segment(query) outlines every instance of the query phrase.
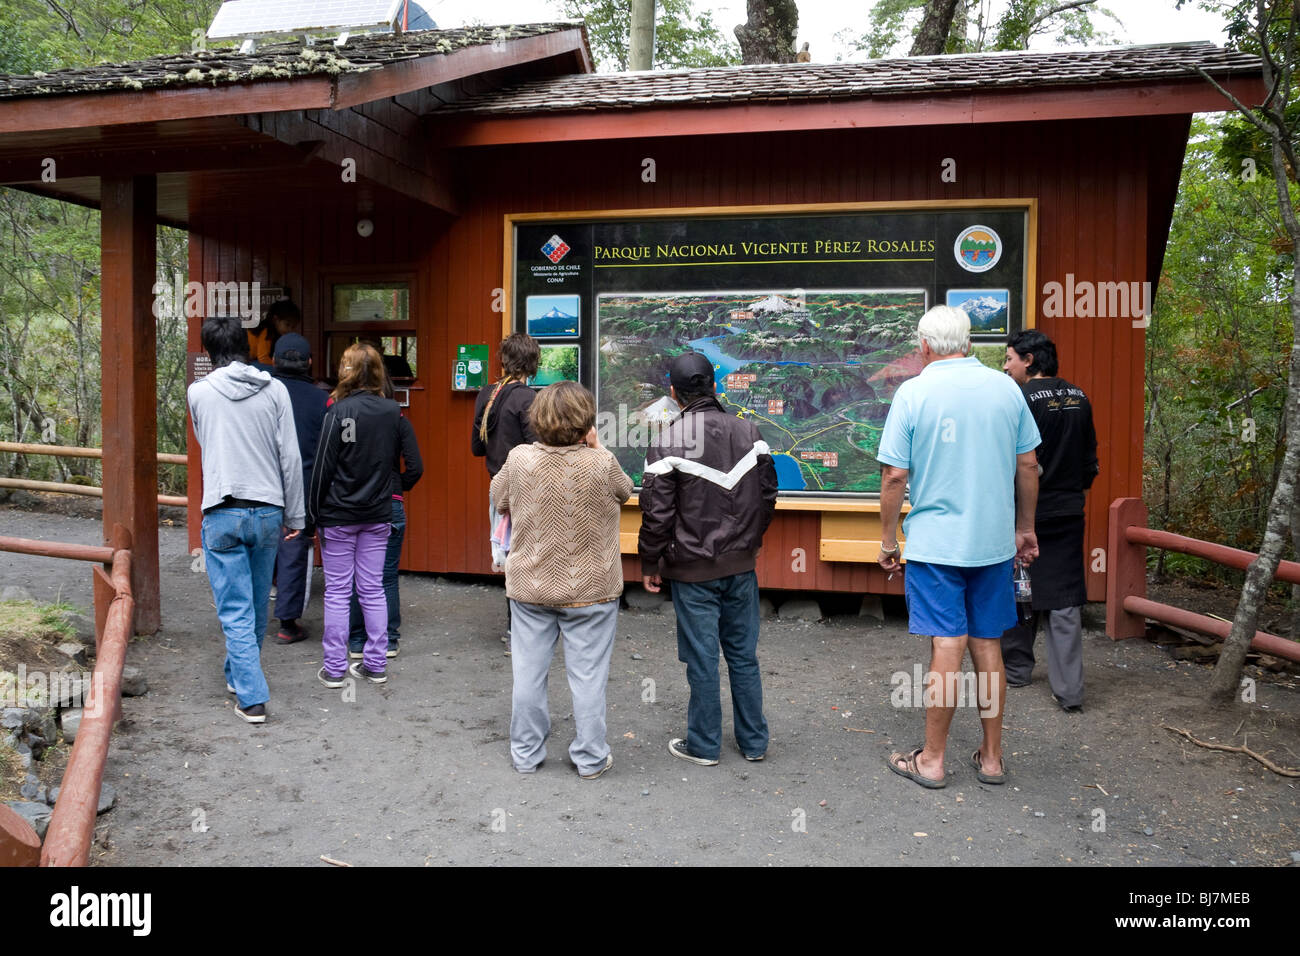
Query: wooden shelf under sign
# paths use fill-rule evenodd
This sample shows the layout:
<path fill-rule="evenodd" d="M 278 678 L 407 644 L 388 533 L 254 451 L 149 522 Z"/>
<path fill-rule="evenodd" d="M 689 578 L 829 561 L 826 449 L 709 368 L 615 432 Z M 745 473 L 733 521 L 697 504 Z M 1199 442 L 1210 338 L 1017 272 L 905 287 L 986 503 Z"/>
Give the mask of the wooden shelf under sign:
<path fill-rule="evenodd" d="M 777 500 L 777 511 L 822 511 L 819 548 L 819 558 L 825 562 L 874 563 L 882 543 L 879 500 L 791 499 Z M 633 495 L 620 511 L 620 553 L 636 555 L 641 518 L 637 497 Z M 905 542 L 900 533 L 900 546 L 905 551 Z M 907 512 L 908 506 L 904 504 L 903 513 Z"/>

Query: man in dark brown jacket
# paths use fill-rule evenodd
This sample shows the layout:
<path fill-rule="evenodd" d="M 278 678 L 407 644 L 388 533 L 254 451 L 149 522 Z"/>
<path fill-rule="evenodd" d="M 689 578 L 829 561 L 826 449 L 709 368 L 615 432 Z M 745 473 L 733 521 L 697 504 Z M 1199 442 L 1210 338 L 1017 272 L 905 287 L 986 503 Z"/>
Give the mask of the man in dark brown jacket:
<path fill-rule="evenodd" d="M 719 763 L 722 729 L 718 666 L 719 645 L 728 663 L 736 739 L 742 754 L 751 762 L 764 759 L 769 736 L 762 706 L 761 678 L 756 653 L 759 628 L 758 589 L 755 570 L 757 553 L 774 511 L 778 484 L 769 450 L 755 425 L 726 413 L 716 399 L 713 365 L 705 356 L 690 351 L 673 360 L 670 375 L 672 397 L 682 409 L 682 415 L 666 427 L 648 451 L 639 500 L 643 515 L 639 541 L 644 587 L 658 593 L 664 577 L 671 580 L 680 659 L 686 666 L 691 689 L 685 738 L 671 739 L 668 750 L 678 757 L 706 767 Z"/>

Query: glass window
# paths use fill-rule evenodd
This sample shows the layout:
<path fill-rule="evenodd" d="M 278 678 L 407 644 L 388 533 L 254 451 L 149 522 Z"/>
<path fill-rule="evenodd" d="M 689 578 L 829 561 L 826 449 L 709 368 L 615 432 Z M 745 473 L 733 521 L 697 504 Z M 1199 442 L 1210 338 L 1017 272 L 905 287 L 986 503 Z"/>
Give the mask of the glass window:
<path fill-rule="evenodd" d="M 327 369 L 322 370 L 331 382 L 337 381 L 339 362 L 344 352 L 351 344 L 360 341 L 378 348 L 383 356 L 386 371 L 395 382 L 408 382 L 418 376 L 417 341 L 415 334 L 361 333 L 335 333 L 327 335 Z"/>
<path fill-rule="evenodd" d="M 371 282 L 363 283 L 337 284 L 333 286 L 333 322 L 338 323 L 375 325 L 396 322 L 404 323 L 410 321 L 410 292 L 408 282 Z"/>

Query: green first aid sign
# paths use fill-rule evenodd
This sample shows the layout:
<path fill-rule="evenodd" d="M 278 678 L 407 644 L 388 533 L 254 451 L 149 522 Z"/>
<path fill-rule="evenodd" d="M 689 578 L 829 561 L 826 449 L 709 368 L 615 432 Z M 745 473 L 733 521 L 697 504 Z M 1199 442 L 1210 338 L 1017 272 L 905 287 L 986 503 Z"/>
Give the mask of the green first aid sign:
<path fill-rule="evenodd" d="M 457 353 L 453 368 L 453 376 L 452 389 L 458 391 L 469 391 L 478 390 L 488 384 L 489 346 L 485 344 L 462 344 L 457 346 Z"/>

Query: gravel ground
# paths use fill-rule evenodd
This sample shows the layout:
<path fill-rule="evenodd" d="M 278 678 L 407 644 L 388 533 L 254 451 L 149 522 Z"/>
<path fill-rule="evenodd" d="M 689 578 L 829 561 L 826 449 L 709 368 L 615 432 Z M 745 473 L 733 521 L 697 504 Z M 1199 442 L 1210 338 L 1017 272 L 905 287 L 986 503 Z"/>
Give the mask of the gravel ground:
<path fill-rule="evenodd" d="M 118 806 L 101 819 L 94 859 L 101 865 L 323 865 L 321 857 L 354 864 L 881 864 L 1285 865 L 1300 847 L 1300 779 L 1277 776 L 1247 757 L 1205 751 L 1159 728 L 1162 722 L 1186 728 L 1202 739 L 1248 744 L 1284 765 L 1300 766 L 1300 699 L 1294 678 L 1260 674 L 1256 702 L 1216 711 L 1203 704 L 1209 668 L 1175 661 L 1147 641 L 1112 642 L 1095 629 L 1085 633 L 1088 698 L 1084 714 L 1063 714 L 1050 698 L 1043 659 L 1031 687 L 1010 690 L 1005 731 L 1009 786 L 980 785 L 966 762 L 980 740 L 976 712 L 964 707 L 953 721 L 946 790 L 926 791 L 888 772 L 887 752 L 921 743 L 922 710 L 891 704 L 891 675 L 926 663 L 923 646 L 900 618 L 836 617 L 821 623 L 764 619 L 760 651 L 772 743 L 765 763 L 747 763 L 730 738 L 729 699 L 724 687 L 724 750 L 719 767 L 695 767 L 669 755 L 666 741 L 682 733 L 688 691 L 669 612 L 630 609 L 621 615 L 610 678 L 608 716 L 615 767 L 598 781 L 581 781 L 566 758 L 573 723 L 560 655 L 552 672 L 550 756 L 537 775 L 518 776 L 509 763 L 510 660 L 503 655 L 504 599 L 500 584 L 403 574 L 403 647 L 385 686 L 361 684 L 351 700 L 316 683 L 320 643 L 265 646 L 264 665 L 272 691 L 268 724 L 254 728 L 236 718 L 222 679 L 223 644 L 205 576 L 192 571 L 182 527 L 162 528 L 163 630 L 133 643 L 128 658 L 148 676 L 149 694 L 126 700 L 105 773 L 118 790 Z M 90 604 L 89 572 L 83 564 L 0 553 L 0 585 L 21 584 L 41 599 Z M 101 531 L 94 520 L 0 508 L 0 534 L 98 543 Z M 321 578 L 318 570 L 306 623 L 319 635 Z"/>

